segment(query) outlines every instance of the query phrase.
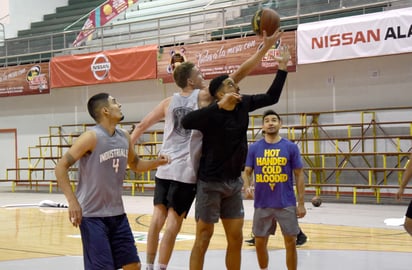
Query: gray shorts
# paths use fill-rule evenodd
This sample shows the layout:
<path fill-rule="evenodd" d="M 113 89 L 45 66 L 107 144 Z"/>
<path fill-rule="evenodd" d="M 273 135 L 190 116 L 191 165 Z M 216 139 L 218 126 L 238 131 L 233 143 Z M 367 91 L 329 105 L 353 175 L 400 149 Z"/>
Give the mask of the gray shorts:
<path fill-rule="evenodd" d="M 243 181 L 240 177 L 236 179 L 219 182 L 205 182 L 200 179 L 197 183 L 196 206 L 196 220 L 202 219 L 201 220 L 207 223 L 218 223 L 219 218 L 226 219 L 233 219 L 244 218 L 244 214 L 243 201 L 241 192 L 243 185 Z"/>
<path fill-rule="evenodd" d="M 281 230 L 284 235 L 296 236 L 300 231 L 297 218 L 296 211 L 296 206 L 293 206 L 282 209 L 268 208 L 255 208 L 253 220 L 253 226 L 252 230 L 254 235 L 260 237 L 265 237 L 270 235 L 270 234 L 274 235 L 277 227 L 277 223 L 279 223 Z"/>

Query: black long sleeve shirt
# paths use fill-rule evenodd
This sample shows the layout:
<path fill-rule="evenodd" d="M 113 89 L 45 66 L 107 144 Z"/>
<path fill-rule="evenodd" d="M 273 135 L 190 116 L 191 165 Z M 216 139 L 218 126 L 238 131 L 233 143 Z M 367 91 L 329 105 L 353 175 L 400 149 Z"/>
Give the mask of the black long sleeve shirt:
<path fill-rule="evenodd" d="M 195 129 L 203 132 L 203 138 L 202 153 L 199 166 L 198 179 L 205 181 L 222 181 L 234 179 L 240 176 L 244 166 L 248 149 L 247 142 L 247 131 L 249 123 L 249 112 L 253 111 L 257 109 L 277 103 L 280 97 L 287 75 L 287 71 L 278 70 L 276 77 L 266 93 L 262 94 L 248 95 L 242 95 L 242 101 L 236 105 L 235 109 L 231 111 L 227 111 L 219 108 L 216 101 L 207 107 L 191 112 L 183 118 L 182 122 L 184 129 Z"/>

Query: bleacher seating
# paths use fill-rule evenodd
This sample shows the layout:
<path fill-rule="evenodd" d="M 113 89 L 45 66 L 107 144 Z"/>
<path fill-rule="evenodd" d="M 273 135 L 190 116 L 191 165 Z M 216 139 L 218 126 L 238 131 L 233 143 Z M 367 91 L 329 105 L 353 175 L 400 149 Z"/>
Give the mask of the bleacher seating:
<path fill-rule="evenodd" d="M 86 45 L 91 45 L 101 42 L 97 40 L 103 37 L 108 44 L 119 42 L 127 36 L 128 39 L 141 40 L 134 45 L 152 44 L 157 43 L 160 45 L 167 45 L 186 42 L 194 43 L 204 40 L 204 35 L 188 34 L 208 28 L 221 26 L 222 16 L 220 11 L 215 8 L 228 7 L 235 1 L 227 0 L 217 0 L 213 1 L 207 0 L 199 0 L 195 1 L 181 0 L 171 2 L 163 0 L 141 3 L 128 10 L 121 16 L 113 22 L 108 27 L 104 27 L 102 33 L 96 33 L 93 40 L 89 41 Z"/>
<path fill-rule="evenodd" d="M 399 186 L 403 172 L 412 148 L 412 123 L 410 116 L 410 108 L 390 108 L 400 115 L 406 116 L 400 121 L 389 121 L 384 109 L 303 113 L 287 114 L 280 115 L 284 121 L 279 135 L 296 143 L 300 149 L 304 165 L 305 178 L 307 187 L 305 192 L 319 195 L 332 195 L 339 199 L 351 199 L 355 204 L 365 198 L 374 199 L 378 203 L 384 202 L 385 197 L 390 198 Z M 46 186 L 51 193 L 57 184 L 53 169 L 57 161 L 67 150 L 75 139 L 92 124 L 74 124 L 70 125 L 53 126 L 49 128 L 49 134 L 39 137 L 38 144 L 28 148 L 27 156 L 19 157 L 17 168 L 7 168 L 6 181 L 12 182 L 12 190 L 24 187 L 38 190 L 42 186 Z M 152 158 L 158 155 L 162 143 L 163 133 L 163 123 L 161 122 L 139 138 L 135 148 L 141 158 Z M 124 187 L 130 190 L 133 196 L 138 189 L 142 192 L 148 187 L 153 187 L 154 171 L 143 174 L 137 174 L 128 170 L 124 180 Z M 248 138 L 251 143 L 261 138 L 262 115 L 250 115 Z M 75 166 L 69 174 L 74 189 L 77 181 L 77 170 Z M 125 129 L 131 131 L 134 121 L 120 125 Z M 346 120 L 351 118 L 353 122 Z"/>
<path fill-rule="evenodd" d="M 285 30 L 296 30 L 299 24 L 350 16 L 365 14 L 384 11 L 390 4 L 388 1 L 373 1 L 369 0 L 357 1 L 339 1 L 317 0 L 301 0 L 298 8 L 298 0 L 287 0 L 281 1 L 269 0 L 262 3 L 253 5 L 241 10 L 241 15 L 237 18 L 227 21 L 225 25 L 234 25 L 234 27 L 221 30 L 212 31 L 211 38 L 214 40 L 220 39 L 224 36 L 227 38 L 239 37 L 251 32 L 252 30 L 251 26 L 247 25 L 251 20 L 255 12 L 261 8 L 270 8 L 276 10 L 281 19 L 281 27 Z M 241 29 L 236 25 L 246 25 L 246 26 Z"/>
<path fill-rule="evenodd" d="M 60 34 L 71 24 L 70 30 L 78 30 L 82 28 L 84 23 L 87 18 L 87 14 L 106 0 L 94 0 L 90 1 L 74 0 L 69 0 L 68 5 L 63 7 L 56 8 L 56 12 L 52 14 L 47 14 L 43 16 L 44 20 L 39 22 L 32 22 L 30 29 L 27 29 L 18 31 L 18 38 L 7 39 L 7 55 L 17 55 L 28 54 L 25 56 L 20 56 L 13 58 L 9 58 L 7 62 L 13 64 L 20 64 L 25 63 L 49 61 L 53 54 L 60 49 L 70 47 L 78 33 L 72 32 L 64 35 Z M 5 47 L 0 47 L 0 55 L 2 55 L 2 51 Z M 6 61 L 0 60 L 0 65 Z"/>
<path fill-rule="evenodd" d="M 18 37 L 24 37 L 31 36 L 39 34 L 49 34 L 64 31 L 66 27 L 80 19 L 71 29 L 72 30 L 81 29 L 87 17 L 86 15 L 105 1 L 106 0 L 95 0 L 87 1 L 73 0 L 69 0 L 68 6 L 60 7 L 56 8 L 56 12 L 52 14 L 45 15 L 43 21 L 39 22 L 35 22 L 31 23 L 31 28 L 26 30 L 20 30 L 18 33 Z"/>
<path fill-rule="evenodd" d="M 176 0 L 172 1 L 164 0 L 140 0 L 109 24 L 97 30 L 94 35 L 94 40 L 89 41 L 82 47 L 73 49 L 72 44 L 86 17 L 80 20 L 69 29 L 78 29 L 72 32 L 61 31 L 105 1 L 101 0 L 84 1 L 80 0 L 69 0 L 69 6 L 56 8 L 56 13 L 44 15 L 44 22 L 33 22 L 31 29 L 21 30 L 18 38 L 7 40 L 7 57 L 5 46 L 0 46 L 0 65 L 10 65 L 26 63 L 47 61 L 56 54 L 81 53 L 105 49 L 129 47 L 150 44 L 157 44 L 161 46 L 167 46 L 185 43 L 186 44 L 244 36 L 253 34 L 250 23 L 251 19 L 255 11 L 261 7 L 275 8 L 281 16 L 281 27 L 286 30 L 295 30 L 299 24 L 342 17 L 382 11 L 390 8 L 395 5 L 397 9 L 411 5 L 411 1 L 394 0 L 390 1 L 368 0 L 344 0 L 340 1 L 320 0 L 243 0 L 239 1 L 219 0 Z"/>

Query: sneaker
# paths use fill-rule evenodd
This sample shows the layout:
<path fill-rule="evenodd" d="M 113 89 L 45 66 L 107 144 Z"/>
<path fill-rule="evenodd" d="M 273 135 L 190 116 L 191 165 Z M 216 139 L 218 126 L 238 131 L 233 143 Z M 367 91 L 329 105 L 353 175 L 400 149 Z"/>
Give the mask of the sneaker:
<path fill-rule="evenodd" d="M 297 236 L 296 243 L 297 248 L 299 246 L 301 246 L 307 242 L 307 237 L 301 230 Z"/>
<path fill-rule="evenodd" d="M 245 240 L 246 244 L 247 242 L 249 246 L 254 246 L 255 244 L 255 239 L 253 236 L 251 239 Z"/>

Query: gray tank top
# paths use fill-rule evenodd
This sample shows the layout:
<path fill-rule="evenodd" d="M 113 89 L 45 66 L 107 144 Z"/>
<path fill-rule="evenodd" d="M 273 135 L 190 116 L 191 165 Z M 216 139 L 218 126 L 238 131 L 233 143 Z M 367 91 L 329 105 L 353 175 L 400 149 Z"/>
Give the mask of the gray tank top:
<path fill-rule="evenodd" d="M 163 142 L 161 150 L 161 154 L 168 154 L 172 161 L 168 164 L 157 168 L 156 177 L 163 179 L 173 180 L 185 183 L 196 183 L 198 166 L 201 153 L 202 137 L 202 133 L 196 130 L 187 130 L 182 127 L 181 122 L 182 118 L 191 111 L 198 109 L 198 102 L 199 90 L 197 89 L 192 92 L 190 96 L 183 96 L 178 93 L 174 93 L 168 108 L 165 119 Z"/>
<path fill-rule="evenodd" d="M 114 135 L 110 136 L 105 129 L 98 125 L 90 129 L 96 133 L 97 139 L 96 146 L 94 150 L 81 158 L 79 162 L 79 181 L 76 193 L 79 202 L 82 208 L 83 216 L 88 217 L 101 217 L 116 216 L 125 213 L 122 199 L 123 179 L 124 181 L 129 146 L 129 142 L 124 132 L 120 129 L 116 128 Z"/>

